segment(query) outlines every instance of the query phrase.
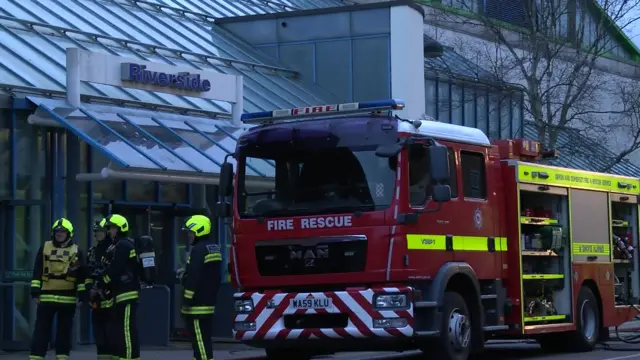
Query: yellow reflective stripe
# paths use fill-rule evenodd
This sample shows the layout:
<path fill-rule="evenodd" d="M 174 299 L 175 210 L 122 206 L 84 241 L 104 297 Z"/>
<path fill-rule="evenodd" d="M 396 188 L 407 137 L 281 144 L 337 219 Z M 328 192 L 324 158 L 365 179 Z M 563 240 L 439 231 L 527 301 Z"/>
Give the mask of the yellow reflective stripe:
<path fill-rule="evenodd" d="M 523 322 L 537 322 L 546 321 L 563 320 L 568 316 L 566 315 L 550 315 L 548 316 L 525 317 Z"/>
<path fill-rule="evenodd" d="M 407 234 L 407 249 L 414 250 L 429 250 L 433 251 L 440 250 L 446 250 L 446 235 L 418 234 Z M 460 236 L 454 235 L 452 239 L 453 250 L 462 251 L 489 251 L 489 242 L 488 237 L 468 236 Z M 507 238 L 503 237 L 494 237 L 494 251 L 507 251 Z"/>
<path fill-rule="evenodd" d="M 522 279 L 529 280 L 546 280 L 559 279 L 563 279 L 565 275 L 561 274 L 526 274 L 522 276 Z"/>
<path fill-rule="evenodd" d="M 225 276 L 225 281 L 229 283 L 231 282 L 231 277 L 230 273 L 227 273 L 226 278 Z"/>
<path fill-rule="evenodd" d="M 31 283 L 31 287 L 33 287 L 40 288 L 41 286 L 41 281 L 37 280 L 32 280 Z"/>
<path fill-rule="evenodd" d="M 114 302 L 113 298 L 108 300 L 105 300 L 100 302 L 100 307 L 103 308 L 108 308 L 113 306 Z"/>
<path fill-rule="evenodd" d="M 136 291 L 130 291 L 132 292 L 127 292 L 117 295 L 115 299 L 115 303 L 118 303 L 124 301 L 136 299 L 138 298 L 138 292 Z"/>
<path fill-rule="evenodd" d="M 56 359 L 59 360 L 68 359 L 69 357 L 69 355 L 56 355 Z"/>
<path fill-rule="evenodd" d="M 191 257 L 189 256 L 187 260 L 187 264 L 190 264 L 190 261 Z"/>
<path fill-rule="evenodd" d="M 219 252 L 217 253 L 210 253 L 205 256 L 204 264 L 205 263 L 217 261 L 221 261 L 222 259 L 222 257 L 220 253 Z"/>
<path fill-rule="evenodd" d="M 453 236 L 453 250 L 476 251 L 488 251 L 488 237 L 459 236 Z"/>
<path fill-rule="evenodd" d="M 195 315 L 204 315 L 213 314 L 215 311 L 215 306 L 192 306 L 194 307 L 187 306 L 183 306 L 181 310 L 182 314 Z"/>
<path fill-rule="evenodd" d="M 129 258 L 134 258 L 136 257 L 136 253 L 135 249 L 131 249 L 130 251 Z"/>
<path fill-rule="evenodd" d="M 94 280 L 93 282 L 93 279 L 89 278 L 85 280 L 85 286 L 93 284 Z"/>
<path fill-rule="evenodd" d="M 411 250 L 446 250 L 446 235 L 429 235 L 411 234 L 407 234 L 407 248 Z"/>
<path fill-rule="evenodd" d="M 44 357 L 33 355 L 29 355 L 29 360 L 39 360 L 44 359 Z"/>
<path fill-rule="evenodd" d="M 71 304 L 75 304 L 76 302 L 76 298 L 71 296 L 66 296 L 54 295 L 44 294 L 39 296 L 40 303 L 41 302 L 51 302 L 56 303 Z"/>
<path fill-rule="evenodd" d="M 184 291 L 184 297 L 187 299 L 192 299 L 194 295 L 194 291 L 193 291 L 186 289 Z"/>
<path fill-rule="evenodd" d="M 534 217 L 521 217 L 520 220 L 521 224 L 545 225 L 550 225 L 559 224 L 559 221 L 555 219 L 542 218 Z"/>
<path fill-rule="evenodd" d="M 538 165 L 534 165 L 518 163 L 518 181 L 537 184 L 584 189 L 638 195 L 640 187 L 640 180 L 632 178 L 618 176 L 584 171 Z"/>
<path fill-rule="evenodd" d="M 207 359 L 207 356 L 203 340 L 202 335 L 200 328 L 199 319 L 194 319 L 194 329 L 196 334 L 196 338 L 200 354 L 200 359 Z"/>
<path fill-rule="evenodd" d="M 597 256 L 598 255 L 608 256 L 610 253 L 610 245 L 607 243 L 573 243 L 572 246 L 573 254 L 578 255 L 588 256 L 593 255 Z"/>
<path fill-rule="evenodd" d="M 77 291 L 85 291 L 86 289 L 85 285 L 83 284 L 79 284 L 77 287 Z"/>
<path fill-rule="evenodd" d="M 131 305 L 127 304 L 125 308 L 124 317 L 124 333 L 125 337 L 126 353 L 126 359 L 130 359 L 132 355 L 131 341 L 130 326 L 130 309 Z"/>
<path fill-rule="evenodd" d="M 104 275 L 103 280 L 105 283 L 109 283 L 111 280 L 109 276 L 108 275 Z"/>

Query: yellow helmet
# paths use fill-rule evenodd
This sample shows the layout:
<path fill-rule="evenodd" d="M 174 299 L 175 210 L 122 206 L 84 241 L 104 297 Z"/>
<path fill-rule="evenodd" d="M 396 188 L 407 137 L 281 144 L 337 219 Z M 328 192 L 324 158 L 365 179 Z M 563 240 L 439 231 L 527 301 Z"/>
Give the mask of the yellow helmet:
<path fill-rule="evenodd" d="M 69 233 L 69 237 L 73 237 L 73 231 L 74 229 L 72 224 L 68 219 L 64 218 L 61 218 L 54 221 L 52 228 L 53 233 L 54 232 L 59 231 L 66 231 Z"/>
<path fill-rule="evenodd" d="M 113 214 L 108 216 L 105 220 L 105 227 L 114 225 L 118 227 L 121 233 L 122 232 L 128 232 L 129 230 L 129 225 L 127 219 L 121 215 L 115 214 Z"/>
<path fill-rule="evenodd" d="M 185 221 L 183 228 L 184 231 L 190 231 L 194 233 L 196 237 L 199 237 L 207 235 L 211 233 L 211 222 L 209 218 L 203 215 L 193 215 L 195 216 L 188 217 Z"/>

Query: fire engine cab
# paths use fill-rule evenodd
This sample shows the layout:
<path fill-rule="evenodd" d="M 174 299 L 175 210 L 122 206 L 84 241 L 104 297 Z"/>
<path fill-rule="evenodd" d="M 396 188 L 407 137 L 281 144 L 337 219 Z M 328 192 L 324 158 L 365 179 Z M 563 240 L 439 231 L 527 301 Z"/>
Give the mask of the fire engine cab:
<path fill-rule="evenodd" d="M 640 295 L 637 253 L 639 179 L 542 165 L 556 152 L 543 150 L 537 142 L 522 139 L 491 142 L 481 130 L 437 122 L 432 119 L 407 120 L 392 114 L 405 106 L 399 99 L 312 107 L 245 114 L 242 121 L 252 125 L 239 139 L 232 163 L 224 162 L 220 176 L 220 192 L 234 201 L 218 203 L 218 215 L 232 217 L 233 242 L 230 254 L 230 271 L 237 288 L 233 328 L 235 339 L 266 349 L 269 359 L 304 358 L 337 351 L 422 349 L 431 359 L 462 360 L 482 349 L 486 340 L 500 338 L 536 338 L 543 347 L 589 351 L 612 325 L 621 324 L 636 315 L 633 306 Z"/>

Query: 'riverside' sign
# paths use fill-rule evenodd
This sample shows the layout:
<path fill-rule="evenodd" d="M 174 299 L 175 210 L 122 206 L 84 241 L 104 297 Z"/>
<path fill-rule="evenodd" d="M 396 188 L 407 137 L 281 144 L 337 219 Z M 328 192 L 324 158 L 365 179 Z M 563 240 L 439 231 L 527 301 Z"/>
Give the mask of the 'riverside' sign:
<path fill-rule="evenodd" d="M 191 74 L 188 72 L 169 73 L 165 72 L 148 70 L 146 65 L 134 63 L 121 63 L 121 80 L 126 81 L 144 84 L 150 84 L 158 86 L 175 88 L 187 91 L 200 92 L 207 92 L 211 90 L 211 84 L 210 80 L 202 78 L 200 74 Z"/>

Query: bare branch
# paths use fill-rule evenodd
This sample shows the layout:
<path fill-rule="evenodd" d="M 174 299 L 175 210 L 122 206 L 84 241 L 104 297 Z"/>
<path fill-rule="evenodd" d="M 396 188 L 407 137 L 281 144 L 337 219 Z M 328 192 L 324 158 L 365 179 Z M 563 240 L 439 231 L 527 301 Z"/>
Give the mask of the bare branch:
<path fill-rule="evenodd" d="M 613 80 L 595 67 L 602 57 L 619 52 L 622 44 L 615 41 L 617 32 L 634 25 L 639 20 L 640 0 L 446 0 L 442 0 L 441 8 L 430 3 L 429 21 L 439 28 L 450 29 L 454 36 L 447 42 L 463 56 L 477 63 L 473 81 L 499 94 L 512 94 L 517 83 L 524 96 L 525 119 L 531 122 L 538 132 L 538 140 L 550 147 L 555 147 L 562 132 L 571 131 L 598 138 L 597 143 L 610 142 L 617 137 L 625 139 L 616 145 L 615 155 L 607 156 L 607 171 L 640 148 L 640 85 L 624 79 Z M 456 79 L 455 69 L 446 68 L 446 77 Z M 445 6 L 453 6 L 463 12 L 446 10 Z M 499 7 L 509 6 L 508 12 Z M 477 41 L 478 37 L 487 41 Z"/>

